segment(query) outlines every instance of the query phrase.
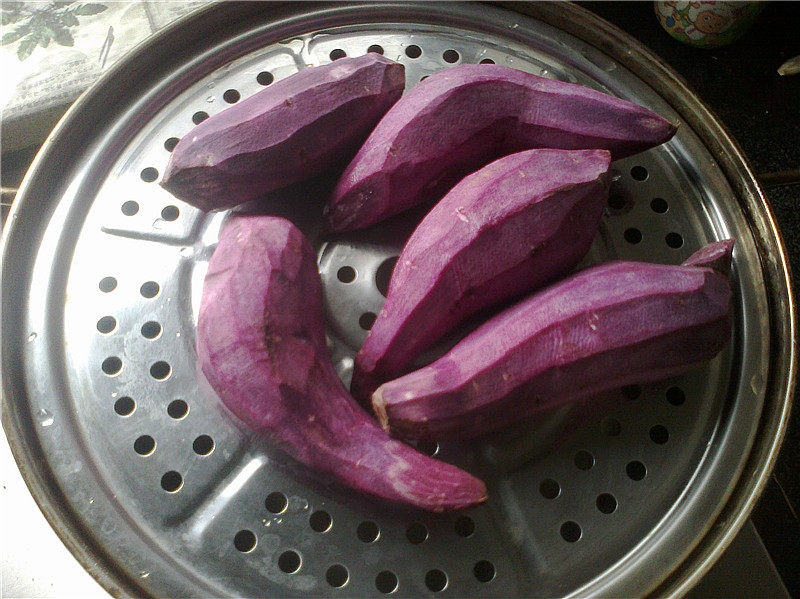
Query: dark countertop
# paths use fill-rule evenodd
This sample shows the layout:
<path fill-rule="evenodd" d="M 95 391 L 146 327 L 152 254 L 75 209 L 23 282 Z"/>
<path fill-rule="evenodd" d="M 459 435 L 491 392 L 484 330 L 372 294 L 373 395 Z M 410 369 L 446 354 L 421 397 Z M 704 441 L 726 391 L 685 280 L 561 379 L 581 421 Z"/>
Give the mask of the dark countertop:
<path fill-rule="evenodd" d="M 685 78 L 698 94 L 720 118 L 742 147 L 754 171 L 759 175 L 800 168 L 800 75 L 780 77 L 776 71 L 782 63 L 800 53 L 800 2 L 773 2 L 767 5 L 750 30 L 739 41 L 720 49 L 696 49 L 675 40 L 659 26 L 651 2 L 583 2 L 583 6 L 618 26 L 648 46 Z M 753 515 L 756 527 L 792 595 L 800 598 L 800 448 L 800 409 L 795 405 L 783 448 L 770 481 Z M 789 255 L 796 299 L 800 284 L 800 185 L 766 188 L 766 194 L 780 228 Z"/>

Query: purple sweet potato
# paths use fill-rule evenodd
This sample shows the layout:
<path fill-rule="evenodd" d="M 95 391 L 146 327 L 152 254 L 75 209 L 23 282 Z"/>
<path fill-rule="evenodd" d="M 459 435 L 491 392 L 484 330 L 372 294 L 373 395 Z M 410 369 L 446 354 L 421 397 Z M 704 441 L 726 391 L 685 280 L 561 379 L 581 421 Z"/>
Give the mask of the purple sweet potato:
<path fill-rule="evenodd" d="M 462 65 L 435 73 L 414 87 L 386 113 L 340 178 L 327 206 L 327 227 L 335 232 L 365 227 L 427 200 L 437 198 L 465 175 L 503 155 L 532 148 L 586 149 L 608 149 L 614 159 L 634 154 L 668 141 L 676 131 L 676 127 L 652 112 L 638 105 L 580 86 L 540 77 L 500 65 Z"/>
<path fill-rule="evenodd" d="M 613 262 L 590 268 L 531 296 L 486 322 L 433 364 L 380 386 L 373 396 L 373 406 L 384 428 L 407 438 L 440 440 L 472 437 L 494 431 L 537 412 L 628 384 L 650 382 L 679 374 L 714 357 L 729 342 L 731 290 L 727 276 L 711 268 L 722 263 L 719 253 L 730 254 L 732 243 L 728 240 L 687 260 L 692 266 L 675 266 L 630 262 Z"/>
<path fill-rule="evenodd" d="M 313 177 L 337 164 L 345 165 L 378 121 L 404 91 L 404 67 L 373 52 L 363 56 L 339 60 L 322 66 L 304 69 L 267 87 L 261 91 L 200 123 L 181 139 L 172 152 L 160 185 L 177 197 L 203 210 L 227 208 L 262 197 L 270 192 Z"/>
<path fill-rule="evenodd" d="M 415 357 L 469 316 L 485 308 L 540 286 L 569 271 L 584 257 L 594 238 L 607 197 L 610 156 L 607 150 L 566 150 L 538 149 L 517 153 L 499 159 L 462 180 L 435 206 L 414 231 L 400 254 L 391 279 L 386 301 L 356 359 L 351 391 L 358 400 L 366 402 L 379 384 L 402 373 Z"/>
<path fill-rule="evenodd" d="M 266 216 L 239 216 L 226 224 L 210 263 L 203 290 L 197 330 L 197 350 L 202 371 L 223 402 L 251 428 L 308 468 L 363 493 L 433 511 L 455 510 L 485 501 L 485 484 L 460 469 L 425 456 L 404 443 L 390 438 L 345 390 L 334 369 L 327 350 L 316 254 L 300 232 L 287 220 Z"/>

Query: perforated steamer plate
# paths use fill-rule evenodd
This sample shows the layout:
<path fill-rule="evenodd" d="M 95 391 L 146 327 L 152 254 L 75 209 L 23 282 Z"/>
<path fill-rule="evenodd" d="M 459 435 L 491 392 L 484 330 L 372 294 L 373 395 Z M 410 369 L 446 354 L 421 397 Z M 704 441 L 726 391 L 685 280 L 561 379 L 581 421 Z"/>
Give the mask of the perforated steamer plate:
<path fill-rule="evenodd" d="M 107 74 L 71 109 L 38 156 L 10 215 L 3 242 L 3 422 L 23 474 L 49 521 L 82 563 L 115 595 L 378 596 L 382 595 L 515 596 L 678 594 L 690 587 L 721 552 L 740 526 L 771 468 L 786 422 L 794 372 L 793 311 L 783 251 L 763 197 L 734 143 L 680 80 L 631 39 L 578 7 L 562 5 L 525 6 L 528 16 L 489 5 L 422 4 L 334 5 L 238 3 L 211 7 L 152 39 Z M 678 263 L 709 240 L 735 237 L 734 334 L 729 349 L 705 367 L 673 380 L 608 394 L 604 399 L 556 411 L 522 428 L 470 445 L 420 448 L 484 476 L 491 494 L 488 504 L 459 514 L 432 515 L 360 498 L 357 494 L 315 481 L 242 430 L 197 373 L 194 330 L 203 277 L 225 214 L 206 215 L 174 199 L 156 184 L 172 144 L 199 119 L 305 67 L 371 49 L 405 64 L 409 88 L 426 75 L 451 65 L 485 60 L 593 87 L 641 103 L 682 125 L 673 142 L 614 164 L 614 181 L 607 215 L 585 264 L 616 258 Z M 369 231 L 325 240 L 318 234 L 324 187 L 314 183 L 261 210 L 290 217 L 317 244 L 329 321 L 330 349 L 344 381 L 349 381 L 353 357 L 383 299 L 380 290 L 410 224 L 402 219 Z"/>

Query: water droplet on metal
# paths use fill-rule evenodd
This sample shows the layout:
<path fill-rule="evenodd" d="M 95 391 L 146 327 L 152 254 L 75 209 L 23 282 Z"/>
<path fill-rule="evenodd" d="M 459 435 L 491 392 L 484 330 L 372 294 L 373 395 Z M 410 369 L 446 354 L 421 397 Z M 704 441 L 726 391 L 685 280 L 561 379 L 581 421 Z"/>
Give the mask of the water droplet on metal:
<path fill-rule="evenodd" d="M 88 502 L 90 505 L 94 503 L 94 499 L 90 497 L 89 499 L 88 497 Z"/>
<path fill-rule="evenodd" d="M 35 332 L 31 332 L 27 339 L 27 342 L 31 342 L 37 338 L 37 333 Z"/>
<path fill-rule="evenodd" d="M 215 100 L 215 96 L 211 95 L 206 98 L 206 102 L 209 103 L 213 103 Z"/>
<path fill-rule="evenodd" d="M 52 425 L 54 421 L 52 414 L 45 409 L 40 409 L 37 413 L 37 417 L 39 422 L 42 427 L 48 427 Z"/>
<path fill-rule="evenodd" d="M 165 221 L 161 218 L 157 218 L 153 223 L 153 228 L 158 229 L 164 228 L 163 227 L 163 225 Z"/>
<path fill-rule="evenodd" d="M 147 578 L 150 576 L 151 572 L 147 570 L 144 570 L 139 573 L 140 578 L 146 579 Z"/>
<path fill-rule="evenodd" d="M 180 255 L 186 258 L 190 258 L 194 256 L 194 248 L 190 246 L 187 246 L 180 249 Z"/>

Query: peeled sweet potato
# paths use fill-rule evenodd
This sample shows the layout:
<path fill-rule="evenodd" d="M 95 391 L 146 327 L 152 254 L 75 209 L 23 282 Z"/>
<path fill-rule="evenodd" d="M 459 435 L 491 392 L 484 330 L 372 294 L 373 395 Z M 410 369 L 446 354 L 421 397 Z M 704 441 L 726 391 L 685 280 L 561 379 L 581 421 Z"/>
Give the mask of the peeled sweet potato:
<path fill-rule="evenodd" d="M 182 138 L 173 150 L 160 185 L 177 197 L 203 210 L 229 208 L 248 201 L 264 197 L 267 193 L 316 176 L 336 164 L 346 164 L 381 117 L 402 94 L 405 83 L 403 66 L 373 52 L 363 56 L 338 60 L 322 66 L 304 69 L 267 87 L 254 95 L 203 121 Z"/>
<path fill-rule="evenodd" d="M 719 259 L 733 250 L 730 240 L 705 248 L 680 266 L 625 262 L 613 262 L 590 268 L 531 296 L 486 322 L 440 359 L 430 365 L 379 387 L 373 395 L 373 406 L 384 428 L 407 438 L 440 440 L 472 437 L 501 428 L 537 412 L 624 385 L 649 382 L 676 375 L 715 356 L 729 342 L 731 288 L 726 274 L 709 268 L 726 263 Z"/>
<path fill-rule="evenodd" d="M 345 390 L 335 371 L 326 347 L 320 283 L 313 249 L 298 230 L 287 220 L 266 216 L 236 217 L 225 226 L 205 277 L 197 330 L 197 352 L 203 373 L 225 404 L 248 426 L 307 467 L 357 491 L 433 511 L 455 510 L 485 501 L 486 489 L 482 482 L 454 466 L 431 459 L 399 441 L 391 439 Z"/>
<path fill-rule="evenodd" d="M 594 238 L 607 197 L 610 156 L 607 150 L 565 150 L 539 149 L 521 152 L 501 158 L 462 180 L 438 203 L 416 228 L 401 252 L 393 273 L 384 305 L 356 359 L 351 391 L 358 400 L 367 401 L 379 384 L 402 373 L 413 359 L 463 320 L 482 309 L 535 288 L 569 271 L 584 257 Z"/>
<path fill-rule="evenodd" d="M 327 227 L 334 231 L 356 229 L 370 225 L 427 200 L 437 198 L 465 175 L 505 154 L 535 148 L 584 149 L 608 149 L 614 159 L 634 154 L 667 141 L 676 132 L 676 127 L 644 107 L 584 87 L 540 77 L 500 65 L 460 65 L 431 75 L 412 89 L 387 112 L 341 176 L 327 206 Z"/>

